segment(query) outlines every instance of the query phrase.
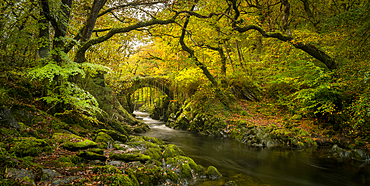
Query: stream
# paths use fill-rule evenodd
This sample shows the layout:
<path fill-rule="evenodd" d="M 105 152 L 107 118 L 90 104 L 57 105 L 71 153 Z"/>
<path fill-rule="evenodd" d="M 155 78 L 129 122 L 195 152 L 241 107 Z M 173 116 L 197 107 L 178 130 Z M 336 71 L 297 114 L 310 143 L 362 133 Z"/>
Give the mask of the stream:
<path fill-rule="evenodd" d="M 328 149 L 311 149 L 299 150 L 280 148 L 259 148 L 249 147 L 235 140 L 227 138 L 218 138 L 193 134 L 187 131 L 177 130 L 166 127 L 164 122 L 151 119 L 148 113 L 135 111 L 134 113 L 138 119 L 142 120 L 150 126 L 151 130 L 145 133 L 138 135 L 160 138 L 165 142 L 174 144 L 183 150 L 185 154 L 193 159 L 196 163 L 207 167 L 211 165 L 215 166 L 222 174 L 224 178 L 214 181 L 208 181 L 197 184 L 204 186 L 217 185 L 221 185 L 231 180 L 236 182 L 239 186 L 250 185 L 267 185 L 276 186 L 299 185 L 306 185 L 319 186 L 334 185 L 338 186 L 343 185 L 353 186 L 360 185 L 370 185 L 370 180 L 368 166 L 360 167 L 357 165 L 351 165 L 351 162 L 345 162 L 339 163 L 335 160 L 319 156 L 328 151 Z"/>

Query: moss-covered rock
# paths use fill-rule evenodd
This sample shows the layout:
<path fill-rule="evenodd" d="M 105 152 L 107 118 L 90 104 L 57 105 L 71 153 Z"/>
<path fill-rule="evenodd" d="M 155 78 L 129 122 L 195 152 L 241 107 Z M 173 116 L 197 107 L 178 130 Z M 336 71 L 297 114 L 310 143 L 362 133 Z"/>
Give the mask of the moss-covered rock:
<path fill-rule="evenodd" d="M 125 142 L 128 140 L 128 136 L 127 138 L 128 135 L 126 131 L 125 132 L 124 134 L 121 134 L 113 130 L 112 130 L 101 129 L 96 132 L 98 133 L 103 132 L 107 134 L 112 137 L 115 141 L 120 141 L 124 143 Z"/>
<path fill-rule="evenodd" d="M 218 171 L 216 167 L 212 166 L 209 166 L 206 172 L 207 177 L 211 180 L 215 180 L 221 178 L 222 176 L 222 174 Z"/>
<path fill-rule="evenodd" d="M 54 139 L 58 142 L 61 143 L 63 148 L 74 151 L 84 149 L 90 148 L 94 148 L 98 146 L 97 143 L 96 143 L 92 141 L 81 137 L 73 134 L 59 133 L 53 133 L 55 134 L 51 137 Z"/>
<path fill-rule="evenodd" d="M 163 175 L 165 180 L 170 180 L 175 183 L 178 181 L 178 176 L 175 171 L 174 171 L 170 169 L 169 169 L 167 170 L 163 173 Z"/>
<path fill-rule="evenodd" d="M 161 168 L 156 166 L 151 166 L 147 167 L 143 166 L 145 167 L 139 167 L 134 173 L 138 180 L 140 184 L 145 185 L 151 186 L 158 185 L 160 180 L 164 179 L 163 178 L 162 170 Z"/>
<path fill-rule="evenodd" d="M 88 150 L 97 154 L 103 155 L 104 154 L 104 150 L 102 149 L 97 148 L 93 148 Z"/>
<path fill-rule="evenodd" d="M 114 139 L 109 135 L 104 132 L 99 132 L 96 137 L 95 140 L 96 143 L 98 143 L 98 147 L 104 149 L 106 149 L 108 145 L 108 143 L 110 144 L 114 143 Z"/>
<path fill-rule="evenodd" d="M 109 155 L 110 159 L 116 160 L 131 161 L 137 161 L 144 162 L 150 160 L 151 158 L 150 156 L 138 153 L 125 153 L 125 151 L 121 150 L 114 150 L 116 151 L 112 151 Z"/>
<path fill-rule="evenodd" d="M 129 176 L 120 174 L 116 174 L 114 175 L 105 177 L 104 180 L 104 181 L 108 181 L 109 179 L 109 183 L 112 185 L 116 185 L 129 186 L 137 186 L 140 184 L 136 184 Z"/>
<path fill-rule="evenodd" d="M 117 168 L 111 165 L 105 165 L 103 166 L 97 166 L 93 167 L 92 171 L 94 172 L 92 173 L 97 173 L 101 174 L 105 173 L 116 174 L 114 173 L 122 174 L 123 172 Z"/>
<path fill-rule="evenodd" d="M 146 136 L 141 137 L 146 141 L 152 142 L 152 143 L 160 145 L 165 145 L 164 141 L 158 138 Z"/>
<path fill-rule="evenodd" d="M 179 166 L 181 170 L 181 174 L 180 174 L 182 178 L 186 178 L 191 179 L 192 177 L 191 167 L 190 167 L 189 163 L 181 163 L 183 164 L 179 164 L 181 165 Z"/>
<path fill-rule="evenodd" d="M 166 158 L 178 156 L 183 155 L 185 155 L 183 151 L 175 145 L 174 144 L 171 144 L 167 145 L 167 146 L 163 153 L 163 157 Z"/>
<path fill-rule="evenodd" d="M 149 156 L 154 159 L 159 160 L 163 159 L 162 158 L 162 152 L 160 148 L 150 148 L 146 150 L 144 154 Z"/>
<path fill-rule="evenodd" d="M 137 125 L 133 126 L 133 132 L 136 133 L 141 133 L 149 131 L 150 129 L 148 125 L 144 123 L 140 123 L 140 121 Z"/>
<path fill-rule="evenodd" d="M 88 160 L 100 160 L 104 161 L 108 158 L 106 156 L 99 154 L 86 150 L 84 151 L 80 151 L 78 154 L 78 156 L 84 158 Z"/>
<path fill-rule="evenodd" d="M 41 153 L 47 145 L 46 141 L 42 139 L 37 139 L 33 137 L 23 137 L 19 138 L 13 138 L 6 141 L 9 141 L 10 148 L 9 152 L 14 152 L 19 156 L 35 156 Z"/>

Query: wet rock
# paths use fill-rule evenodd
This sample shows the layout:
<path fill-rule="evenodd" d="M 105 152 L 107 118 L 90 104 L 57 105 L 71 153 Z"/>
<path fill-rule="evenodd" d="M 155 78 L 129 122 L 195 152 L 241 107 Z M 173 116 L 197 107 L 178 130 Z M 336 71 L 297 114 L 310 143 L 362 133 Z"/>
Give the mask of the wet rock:
<path fill-rule="evenodd" d="M 34 179 L 35 179 L 35 175 L 32 171 L 24 169 L 7 168 L 7 175 L 5 175 L 9 178 L 21 180 L 24 185 L 36 185 Z"/>
<path fill-rule="evenodd" d="M 330 151 L 331 152 L 333 157 L 337 159 L 339 160 L 337 161 L 342 161 L 347 158 L 349 157 L 350 151 L 345 150 L 341 148 L 336 145 L 334 145 Z"/>
<path fill-rule="evenodd" d="M 53 133 L 55 134 L 51 137 L 54 139 L 58 142 L 62 144 L 62 147 L 68 150 L 76 151 L 79 150 L 90 148 L 94 148 L 98 146 L 97 143 L 96 143 L 92 141 L 81 137 L 73 134 L 59 133 Z"/>
<path fill-rule="evenodd" d="M 138 153 L 125 153 L 125 151 L 121 150 L 114 150 L 116 151 L 112 151 L 109 155 L 110 159 L 116 160 L 131 161 L 139 161 L 143 162 L 147 161 L 151 159 L 150 156 Z"/>
<path fill-rule="evenodd" d="M 359 161 L 363 161 L 369 159 L 369 156 L 363 151 L 358 149 L 354 149 L 350 151 L 349 157 L 352 159 L 359 160 Z"/>
<path fill-rule="evenodd" d="M 108 158 L 106 156 L 99 154 L 97 154 L 97 153 L 86 150 L 87 151 L 80 151 L 77 155 L 80 157 L 84 158 L 88 160 L 99 160 L 104 161 Z"/>
<path fill-rule="evenodd" d="M 0 108 L 0 124 L 4 126 L 9 126 L 18 130 L 22 129 L 21 128 L 21 127 L 12 114 L 10 109 L 6 108 Z"/>
<path fill-rule="evenodd" d="M 23 137 L 19 138 L 13 138 L 9 140 L 11 143 L 12 144 L 10 149 L 9 152 L 14 152 L 19 156 L 36 156 L 43 151 L 44 147 L 48 146 L 47 145 L 46 141 L 41 139 L 37 139 L 33 137 Z"/>
<path fill-rule="evenodd" d="M 206 172 L 207 177 L 211 180 L 215 180 L 221 178 L 222 176 L 222 174 L 218 171 L 216 167 L 212 166 L 209 166 Z"/>

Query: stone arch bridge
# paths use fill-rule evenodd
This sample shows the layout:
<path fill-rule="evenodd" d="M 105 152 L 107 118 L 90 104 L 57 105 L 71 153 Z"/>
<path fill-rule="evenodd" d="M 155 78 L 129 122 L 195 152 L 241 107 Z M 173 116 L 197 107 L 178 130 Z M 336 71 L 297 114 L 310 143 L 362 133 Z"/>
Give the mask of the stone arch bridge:
<path fill-rule="evenodd" d="M 168 96 L 168 102 L 173 99 L 174 95 L 174 93 L 171 89 L 170 87 L 171 83 L 169 79 L 161 77 L 145 77 L 139 76 L 129 80 L 120 82 L 125 87 L 121 92 L 120 98 L 120 102 L 125 109 L 129 112 L 131 113 L 133 112 L 135 108 L 131 98 L 135 91 L 145 87 L 149 87 L 154 88 L 159 91 Z M 168 106 L 168 103 L 165 103 L 166 107 Z"/>

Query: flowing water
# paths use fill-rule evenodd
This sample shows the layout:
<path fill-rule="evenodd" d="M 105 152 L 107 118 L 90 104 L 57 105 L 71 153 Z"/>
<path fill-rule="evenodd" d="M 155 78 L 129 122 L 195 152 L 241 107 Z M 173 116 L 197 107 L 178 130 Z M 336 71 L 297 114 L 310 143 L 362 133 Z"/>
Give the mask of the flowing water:
<path fill-rule="evenodd" d="M 167 143 L 171 143 L 176 145 L 184 151 L 186 155 L 194 159 L 195 162 L 206 167 L 212 165 L 218 168 L 224 177 L 219 180 L 201 183 L 198 185 L 221 185 L 232 180 L 236 182 L 239 186 L 250 185 L 267 185 L 276 186 L 299 185 L 306 185 L 319 186 L 334 185 L 338 186 L 345 185 L 351 186 L 364 185 L 370 185 L 370 174 L 369 165 L 361 166 L 361 164 L 351 165 L 351 162 L 339 163 L 336 160 L 320 157 L 328 149 L 310 150 L 296 150 L 280 148 L 256 148 L 248 147 L 233 139 L 223 139 L 193 134 L 186 131 L 172 129 L 165 126 L 163 122 L 151 119 L 148 113 L 135 111 L 134 113 L 138 119 L 141 119 L 150 126 L 151 130 L 141 135 L 159 138 Z"/>

